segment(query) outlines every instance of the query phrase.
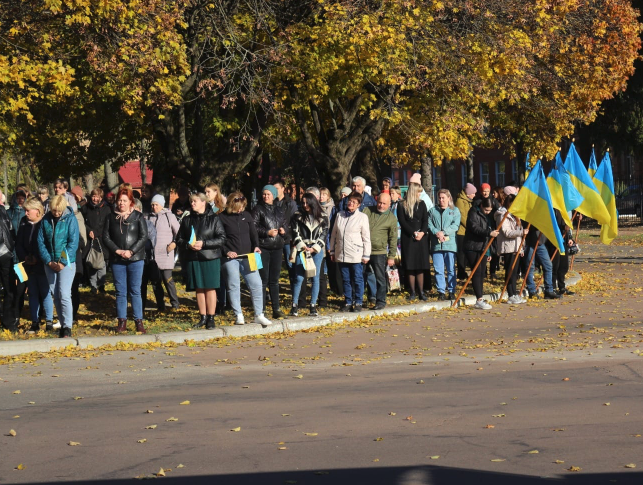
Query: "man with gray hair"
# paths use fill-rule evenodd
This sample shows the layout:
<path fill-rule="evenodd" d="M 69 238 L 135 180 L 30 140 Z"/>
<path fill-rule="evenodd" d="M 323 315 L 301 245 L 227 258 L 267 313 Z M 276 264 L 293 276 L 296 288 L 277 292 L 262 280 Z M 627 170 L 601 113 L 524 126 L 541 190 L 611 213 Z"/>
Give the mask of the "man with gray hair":
<path fill-rule="evenodd" d="M 373 197 L 369 194 L 365 192 L 366 182 L 364 178 L 360 176 L 355 176 L 357 177 L 353 177 L 351 187 L 353 191 L 359 193 L 362 197 L 362 202 L 359 208 L 361 213 L 365 207 L 374 207 L 378 204 Z M 348 196 L 340 201 L 339 211 L 343 211 L 347 210 L 347 206 Z"/>
<path fill-rule="evenodd" d="M 306 193 L 310 193 L 315 196 L 315 197 L 319 202 L 321 194 L 319 188 L 315 187 L 316 186 L 311 186 L 306 189 Z"/>

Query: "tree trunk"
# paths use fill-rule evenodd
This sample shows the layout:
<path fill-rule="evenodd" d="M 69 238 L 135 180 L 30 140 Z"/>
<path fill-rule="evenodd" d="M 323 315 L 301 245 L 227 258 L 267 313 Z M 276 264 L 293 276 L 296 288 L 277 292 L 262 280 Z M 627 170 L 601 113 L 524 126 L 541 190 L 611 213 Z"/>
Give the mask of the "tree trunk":
<path fill-rule="evenodd" d="M 526 162 L 526 156 L 524 144 L 522 141 L 516 143 L 516 159 L 518 162 L 518 179 L 516 182 L 521 185 L 524 183 L 525 179 L 526 165 L 525 160 Z M 505 172 L 508 172 L 507 168 Z M 511 169 L 511 167 L 508 168 Z"/>
<path fill-rule="evenodd" d="M 8 190 L 8 157 L 7 153 L 4 153 L 3 158 L 3 163 L 4 183 L 4 192 L 5 196 L 7 196 Z"/>
<path fill-rule="evenodd" d="M 460 183 L 458 179 L 458 175 L 456 172 L 456 167 L 454 162 L 445 160 L 443 163 L 445 167 L 445 175 L 446 181 L 442 185 L 450 191 L 454 201 L 457 196 L 458 192 Z"/>
<path fill-rule="evenodd" d="M 86 195 L 89 200 L 89 195 L 94 188 L 94 174 L 92 173 L 88 173 L 90 174 L 86 174 L 83 178 L 83 182 L 86 190 Z"/>
<path fill-rule="evenodd" d="M 112 160 L 106 160 L 104 163 L 105 176 L 108 192 L 115 192 L 120 184 L 118 176 L 118 172 L 113 170 L 112 164 Z"/>
<path fill-rule="evenodd" d="M 432 158 L 427 151 L 421 158 L 421 171 L 422 185 L 425 191 L 430 197 L 434 201 L 435 195 L 433 189 L 433 162 Z"/>
<path fill-rule="evenodd" d="M 468 154 L 466 161 L 466 168 L 467 182 L 472 184 L 475 185 L 474 162 L 474 154 L 473 149 L 471 149 Z"/>
<path fill-rule="evenodd" d="M 361 176 L 366 180 L 366 185 L 373 187 L 378 187 L 378 181 L 379 179 L 374 158 L 374 147 L 371 141 L 358 152 L 354 166 L 356 170 L 352 173 Z"/>

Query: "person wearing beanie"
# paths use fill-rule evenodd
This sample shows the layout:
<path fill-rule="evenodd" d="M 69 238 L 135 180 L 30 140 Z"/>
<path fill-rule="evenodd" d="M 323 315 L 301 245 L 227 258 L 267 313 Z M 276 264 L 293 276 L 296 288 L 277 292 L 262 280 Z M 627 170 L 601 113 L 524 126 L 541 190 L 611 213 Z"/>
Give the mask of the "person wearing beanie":
<path fill-rule="evenodd" d="M 341 191 L 341 198 L 343 199 L 350 195 L 352 191 L 351 190 L 349 187 L 343 187 Z"/>
<path fill-rule="evenodd" d="M 489 200 L 491 205 L 491 211 L 488 217 L 492 226 L 494 226 L 494 219 L 496 211 L 500 208 L 502 202 L 491 195 L 491 186 L 486 183 L 482 183 L 480 189 L 480 191 L 473 200 L 473 208 L 480 210 L 484 204 L 485 208 L 487 205 L 484 201 Z M 490 262 L 490 276 L 493 280 L 498 269 L 500 260 L 498 254 L 492 254 Z M 486 262 L 484 262 L 483 263 L 486 267 Z"/>
<path fill-rule="evenodd" d="M 273 203 L 278 195 L 278 189 L 273 185 L 265 185 L 262 191 L 262 199 L 252 210 L 252 214 L 259 239 L 259 243 L 263 267 L 259 270 L 262 282 L 263 312 L 265 312 L 267 305 L 266 288 L 270 293 L 270 299 L 273 312 L 273 318 L 283 318 L 287 316 L 280 310 L 279 293 L 279 279 L 283 257 L 283 249 L 286 242 L 286 233 L 290 231 L 289 223 L 286 219 L 284 208 Z"/>
<path fill-rule="evenodd" d="M 463 280 L 467 278 L 466 265 L 466 259 L 463 247 L 466 230 L 467 217 L 472 205 L 473 199 L 477 191 L 476 187 L 468 182 L 458 195 L 455 204 L 456 208 L 460 211 L 460 224 L 456 235 L 457 251 L 457 280 Z"/>

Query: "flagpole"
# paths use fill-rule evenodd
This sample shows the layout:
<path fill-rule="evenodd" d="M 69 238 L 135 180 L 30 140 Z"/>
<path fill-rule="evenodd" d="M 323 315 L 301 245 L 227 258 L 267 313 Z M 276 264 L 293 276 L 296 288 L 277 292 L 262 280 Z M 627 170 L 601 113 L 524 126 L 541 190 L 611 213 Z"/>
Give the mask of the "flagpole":
<path fill-rule="evenodd" d="M 462 296 L 467 287 L 476 271 L 484 258 L 487 251 L 495 238 L 496 237 L 490 237 L 481 255 L 462 288 L 451 306 L 452 308 L 456 306 L 458 301 Z M 496 231 L 500 231 L 502 225 L 508 216 L 510 211 L 506 211 L 504 216 L 500 223 L 496 229 Z"/>
<path fill-rule="evenodd" d="M 537 249 L 540 242 L 540 238 L 538 238 L 538 239 L 535 246 L 527 269 L 526 274 L 521 287 L 520 292 L 521 296 L 523 292 L 528 278 L 529 273 L 535 258 L 536 252 Z"/>
<path fill-rule="evenodd" d="M 513 261 L 513 262 L 510 273 L 508 274 L 510 275 L 512 274 L 516 264 L 517 264 L 518 259 L 518 255 L 521 251 L 525 240 L 525 236 L 523 232 L 523 235 L 520 246 L 519 245 L 518 251 L 514 254 L 516 255 Z M 499 298 L 501 301 L 503 297 L 507 287 L 508 286 L 509 278 L 506 273 L 505 277 L 506 279 L 505 285 Z M 529 230 L 532 223 L 528 223 L 527 230 Z"/>

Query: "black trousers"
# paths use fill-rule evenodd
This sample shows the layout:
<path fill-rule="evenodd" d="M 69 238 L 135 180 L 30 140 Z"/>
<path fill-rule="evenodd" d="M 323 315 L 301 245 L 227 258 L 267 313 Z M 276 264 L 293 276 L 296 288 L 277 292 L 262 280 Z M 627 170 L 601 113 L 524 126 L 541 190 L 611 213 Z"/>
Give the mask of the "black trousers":
<path fill-rule="evenodd" d="M 472 277 L 472 283 L 475 295 L 477 299 L 482 298 L 483 292 L 483 284 L 486 266 L 486 256 L 476 270 Z M 470 251 L 465 251 L 466 258 L 472 271 L 476 263 L 481 256 L 482 252 Z"/>
<path fill-rule="evenodd" d="M 260 274 L 262 280 L 263 292 L 263 307 L 265 312 L 267 305 L 266 290 L 268 287 L 273 312 L 277 311 L 280 307 L 279 298 L 279 279 L 283 258 L 283 249 L 281 248 L 272 250 L 261 248 L 262 268 Z"/>
<path fill-rule="evenodd" d="M 16 330 L 16 320 L 14 308 L 15 283 L 16 279 L 13 269 L 13 258 L 11 252 L 0 257 L 0 279 L 3 289 L 3 308 L 2 327 L 7 330 L 14 331 Z"/>
<path fill-rule="evenodd" d="M 467 279 L 466 264 L 466 257 L 463 248 L 464 239 L 464 235 L 456 235 L 457 251 L 456 255 L 457 269 L 457 274 L 456 272 L 457 279 Z"/>
<path fill-rule="evenodd" d="M 517 293 L 516 285 L 517 277 L 520 267 L 520 253 L 510 253 L 503 255 L 504 266 L 506 274 L 507 292 L 509 297 L 516 295 Z M 512 272 L 511 268 L 515 259 L 519 259 L 517 260 Z"/>
<path fill-rule="evenodd" d="M 318 306 L 323 308 L 327 307 L 328 303 L 328 283 L 329 281 L 327 267 L 327 262 L 329 261 L 329 257 L 327 255 L 322 261 L 320 278 L 319 283 L 320 284 L 318 298 Z"/>
<path fill-rule="evenodd" d="M 550 257 L 555 253 L 556 253 L 552 261 L 552 286 L 559 289 L 561 291 L 566 288 L 565 278 L 569 268 L 569 257 L 567 254 L 563 255 L 560 254 L 553 245 L 548 242 L 547 247 Z"/>
<path fill-rule="evenodd" d="M 369 263 L 371 267 L 376 280 L 376 304 L 386 304 L 387 288 L 387 278 L 386 273 L 388 257 L 387 254 L 379 254 L 375 255 L 371 254 Z"/>

